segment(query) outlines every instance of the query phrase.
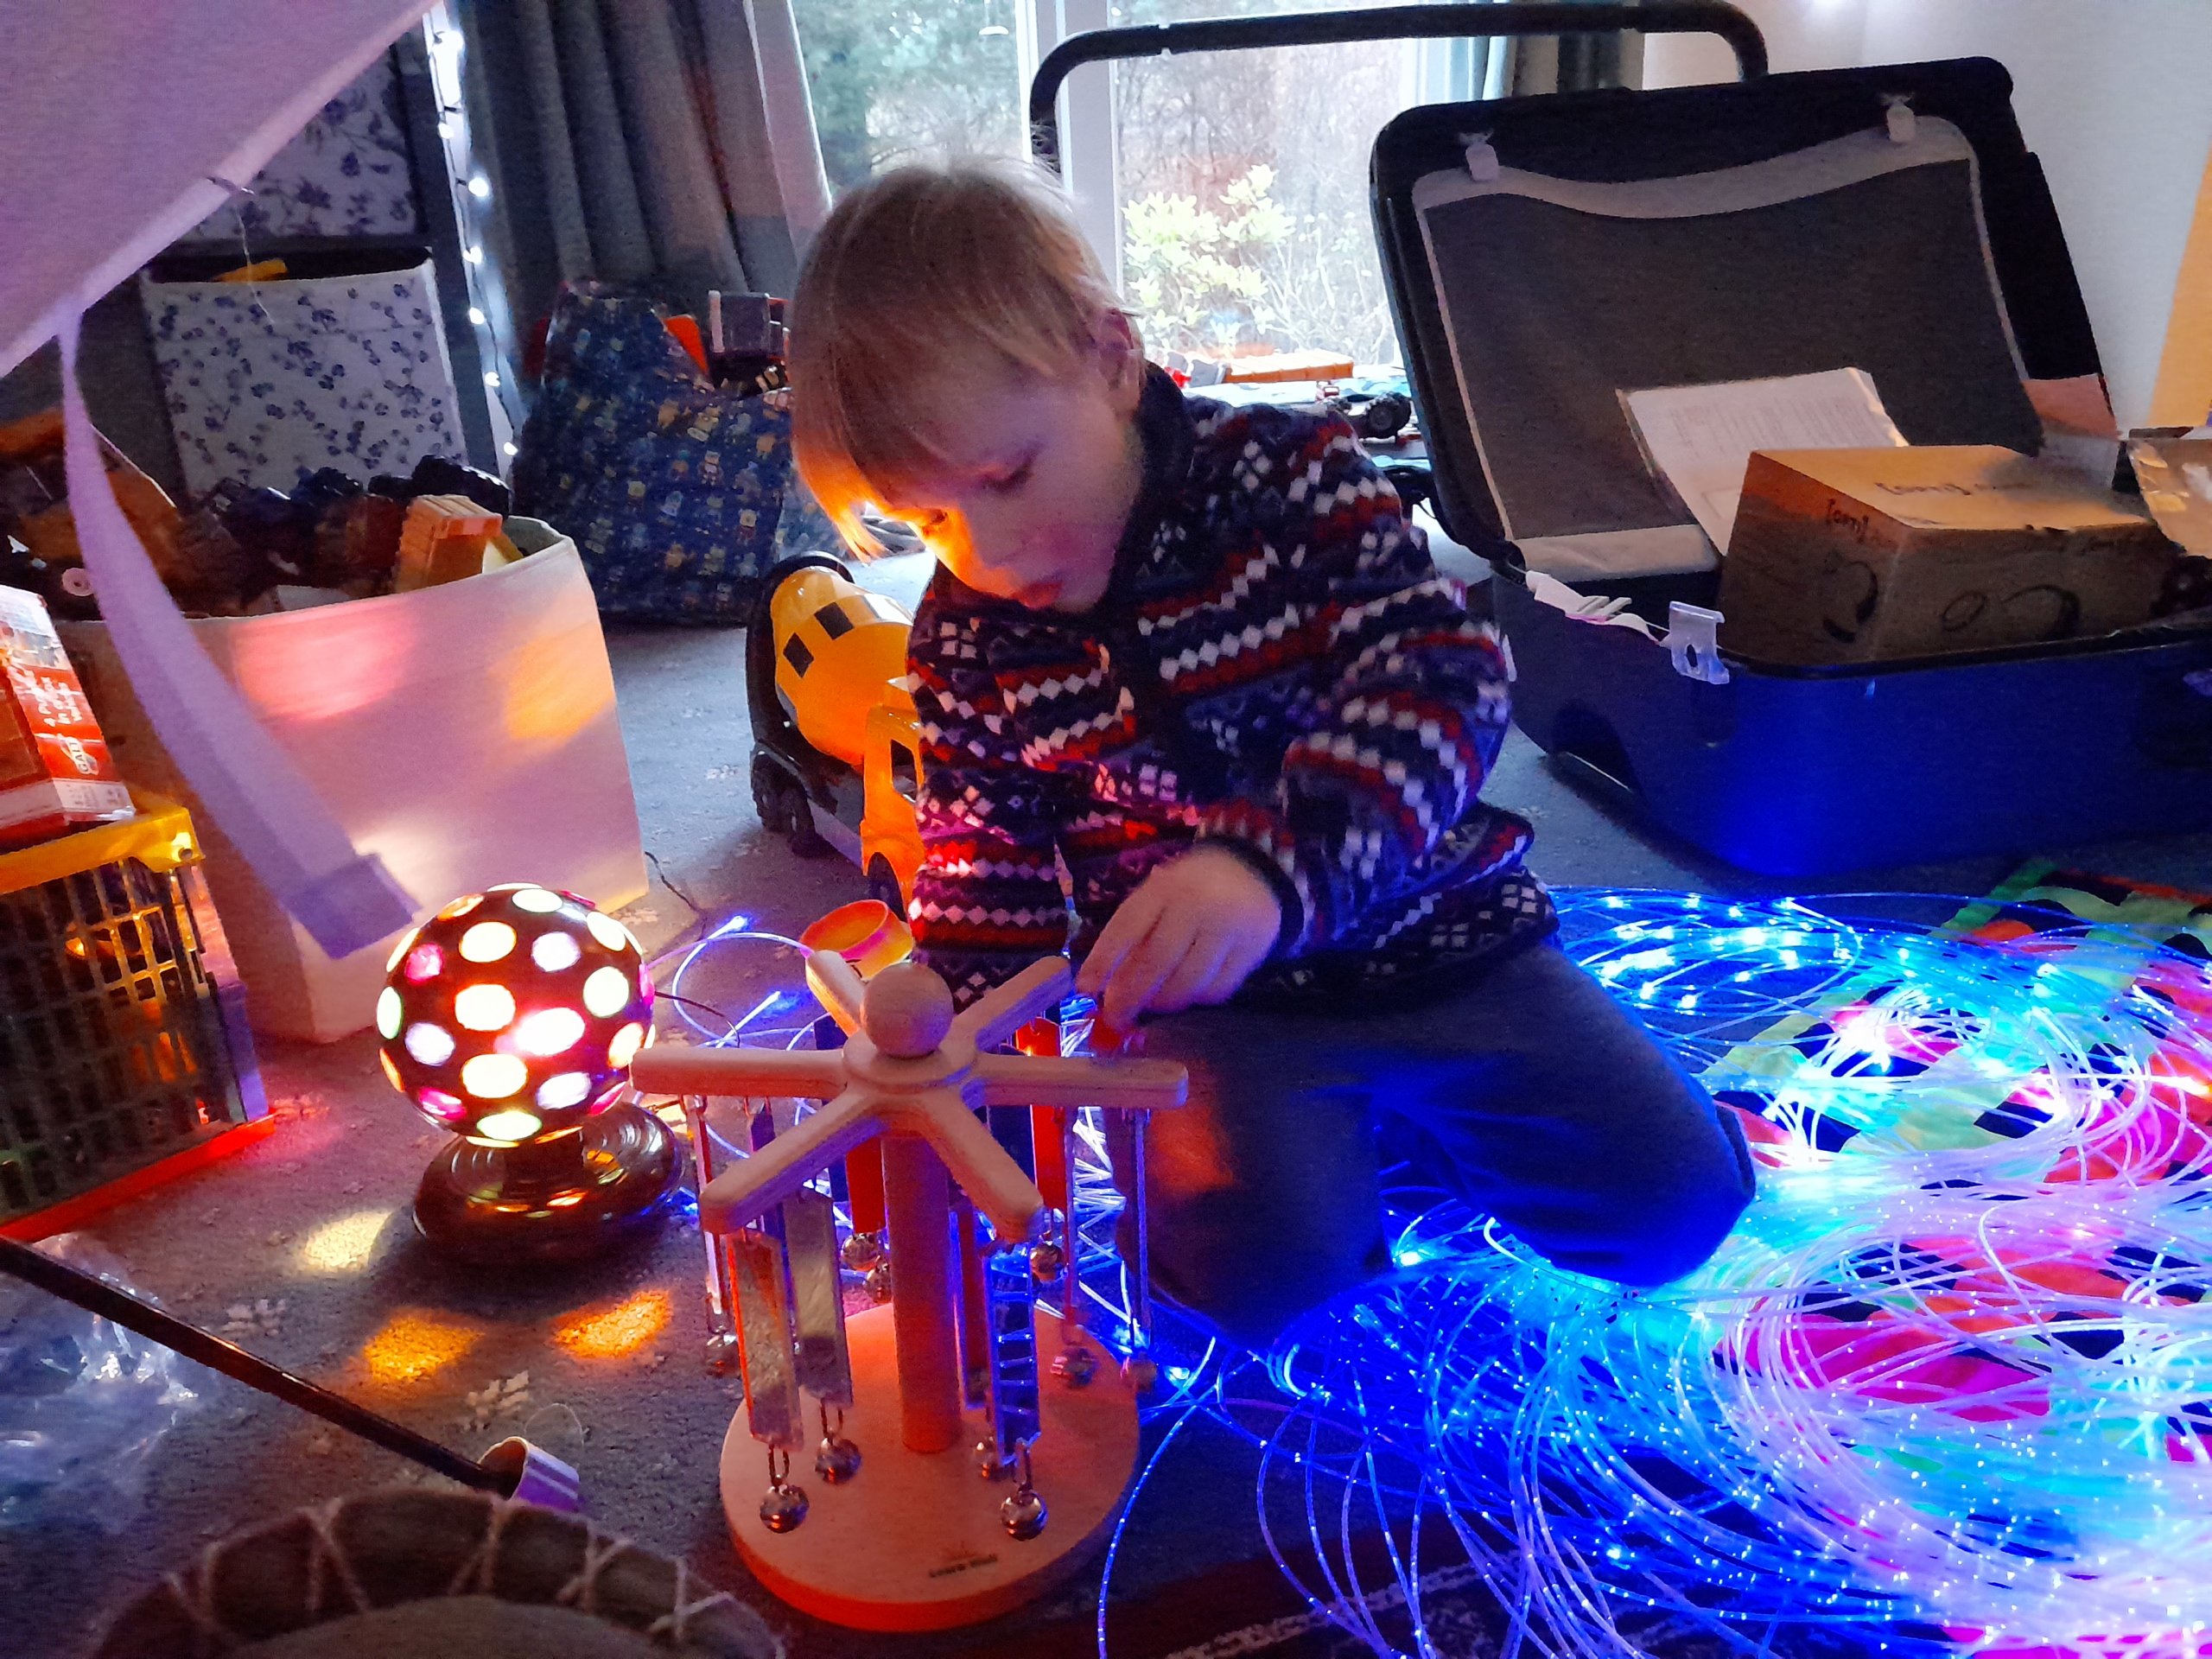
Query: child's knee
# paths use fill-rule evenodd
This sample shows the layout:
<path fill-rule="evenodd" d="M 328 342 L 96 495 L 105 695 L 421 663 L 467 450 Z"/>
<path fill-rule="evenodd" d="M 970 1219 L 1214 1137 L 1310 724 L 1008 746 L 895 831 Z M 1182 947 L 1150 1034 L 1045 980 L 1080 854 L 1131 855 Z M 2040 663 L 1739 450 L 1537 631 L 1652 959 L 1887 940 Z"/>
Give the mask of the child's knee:
<path fill-rule="evenodd" d="M 1628 1166 L 1617 1187 L 1602 1195 L 1587 1211 L 1592 1224 L 1586 1236 L 1545 1253 L 1560 1266 L 1636 1287 L 1651 1287 L 1678 1281 L 1700 1268 L 1719 1250 L 1755 1194 L 1754 1165 L 1742 1135 L 1728 1113 L 1718 1110 L 1697 1132 L 1683 1135 L 1662 1154 Z"/>
<path fill-rule="evenodd" d="M 1166 1297 L 1245 1348 L 1264 1353 L 1285 1328 L 1313 1307 L 1377 1275 L 1389 1267 L 1389 1252 L 1378 1227 L 1306 1227 L 1289 1217 L 1256 1224 L 1254 1213 L 1232 1200 L 1225 1203 L 1198 1202 L 1154 1215 L 1148 1250 L 1153 1284 Z M 1125 1260 L 1134 1260 L 1134 1239 L 1125 1227 L 1119 1240 Z"/>

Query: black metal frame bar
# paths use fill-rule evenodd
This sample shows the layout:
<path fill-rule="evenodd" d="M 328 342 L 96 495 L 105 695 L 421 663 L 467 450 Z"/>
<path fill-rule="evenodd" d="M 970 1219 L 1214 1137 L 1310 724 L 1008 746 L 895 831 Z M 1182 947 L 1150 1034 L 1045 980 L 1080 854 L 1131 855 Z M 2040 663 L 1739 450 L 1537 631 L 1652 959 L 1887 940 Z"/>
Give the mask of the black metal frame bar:
<path fill-rule="evenodd" d="M 1764 39 L 1751 17 L 1725 0 L 1656 0 L 1646 4 L 1563 3 L 1557 0 L 1516 0 L 1510 4 L 1416 3 L 1341 11 L 1211 19 L 1085 31 L 1063 41 L 1042 60 L 1031 86 L 1028 111 L 1033 156 L 1042 164 L 1058 172 L 1060 149 L 1056 106 L 1058 92 L 1070 73 L 1084 63 L 1193 53 L 1381 40 L 1512 37 L 1615 33 L 1713 33 L 1726 40 L 1735 54 L 1741 79 L 1754 79 L 1768 73 Z"/>

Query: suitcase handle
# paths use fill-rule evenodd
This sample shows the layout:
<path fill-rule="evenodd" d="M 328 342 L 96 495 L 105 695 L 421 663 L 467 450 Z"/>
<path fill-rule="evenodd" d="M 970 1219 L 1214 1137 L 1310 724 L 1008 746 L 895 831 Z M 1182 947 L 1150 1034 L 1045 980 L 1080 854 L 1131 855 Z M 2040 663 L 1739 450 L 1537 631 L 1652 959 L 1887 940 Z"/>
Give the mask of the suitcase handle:
<path fill-rule="evenodd" d="M 1554 0 L 1516 0 L 1516 4 L 1481 6 L 1481 26 L 1470 26 L 1470 6 L 1432 3 L 1394 5 L 1341 11 L 1210 19 L 1084 31 L 1062 41 L 1039 63 L 1028 97 L 1031 143 L 1034 158 L 1057 173 L 1060 162 L 1056 97 L 1067 74 L 1083 63 L 1189 53 L 1393 39 L 1515 37 L 1625 32 L 1717 34 L 1726 41 L 1735 54 L 1741 79 L 1757 79 L 1768 73 L 1764 39 L 1751 17 L 1724 0 L 1652 0 L 1644 5 L 1561 3 Z"/>

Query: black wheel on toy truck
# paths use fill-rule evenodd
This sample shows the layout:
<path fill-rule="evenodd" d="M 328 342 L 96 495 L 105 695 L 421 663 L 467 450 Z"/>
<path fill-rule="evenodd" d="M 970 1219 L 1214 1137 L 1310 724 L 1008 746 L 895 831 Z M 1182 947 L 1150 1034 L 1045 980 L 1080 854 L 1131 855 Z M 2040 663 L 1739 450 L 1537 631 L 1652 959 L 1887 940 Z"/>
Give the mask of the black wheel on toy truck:
<path fill-rule="evenodd" d="M 867 868 L 868 896 L 885 905 L 896 916 L 903 918 L 906 913 L 906 901 L 889 861 L 879 853 L 871 859 Z"/>
<path fill-rule="evenodd" d="M 755 810 L 765 830 L 783 837 L 794 853 L 804 858 L 820 857 L 833 850 L 816 829 L 804 786 L 791 772 L 765 754 L 755 754 L 750 776 Z"/>

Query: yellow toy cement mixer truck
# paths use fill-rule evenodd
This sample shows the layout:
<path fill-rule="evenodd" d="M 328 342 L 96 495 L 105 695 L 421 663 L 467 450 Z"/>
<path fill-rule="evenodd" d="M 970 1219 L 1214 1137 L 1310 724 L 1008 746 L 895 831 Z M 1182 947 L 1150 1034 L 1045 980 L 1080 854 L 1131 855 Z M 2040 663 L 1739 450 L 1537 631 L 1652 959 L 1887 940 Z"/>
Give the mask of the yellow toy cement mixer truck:
<path fill-rule="evenodd" d="M 921 773 L 914 705 L 904 682 L 910 616 L 894 602 L 854 583 L 845 565 L 827 555 L 808 554 L 785 561 L 768 573 L 746 641 L 747 697 L 755 741 L 751 766 L 752 795 L 763 825 L 806 857 L 842 851 L 865 872 L 870 893 L 903 916 L 923 851 L 912 803 Z"/>

